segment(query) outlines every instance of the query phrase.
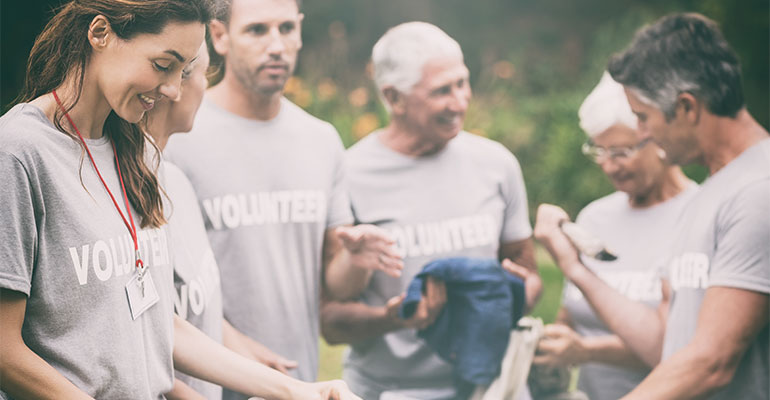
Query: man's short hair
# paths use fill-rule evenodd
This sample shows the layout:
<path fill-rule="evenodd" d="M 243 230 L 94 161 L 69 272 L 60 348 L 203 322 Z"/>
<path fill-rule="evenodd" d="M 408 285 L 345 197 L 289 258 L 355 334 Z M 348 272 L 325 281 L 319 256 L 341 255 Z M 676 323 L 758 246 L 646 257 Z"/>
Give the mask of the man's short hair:
<path fill-rule="evenodd" d="M 679 94 L 687 92 L 704 102 L 709 112 L 718 116 L 733 117 L 744 107 L 744 101 L 739 60 L 723 36 L 715 22 L 701 15 L 693 13 L 667 15 L 652 25 L 643 28 L 636 33 L 630 46 L 623 52 L 612 57 L 607 69 L 615 80 L 632 90 L 642 100 L 660 109 L 669 121 L 675 115 L 676 101 Z"/>
<path fill-rule="evenodd" d="M 230 16 L 231 18 L 233 0 L 217 0 L 214 9 L 214 18 L 226 24 L 229 24 Z M 295 0 L 298 9 L 301 10 L 302 0 Z"/>
<path fill-rule="evenodd" d="M 402 93 L 409 93 L 412 89 L 422 78 L 422 71 L 425 64 L 432 59 L 443 57 L 457 57 L 462 60 L 463 56 L 462 51 L 458 43 L 442 30 L 434 25 L 423 22 L 408 22 L 396 26 L 388 30 L 375 44 L 372 51 L 372 59 L 375 82 L 380 92 L 387 86 L 392 86 Z"/>

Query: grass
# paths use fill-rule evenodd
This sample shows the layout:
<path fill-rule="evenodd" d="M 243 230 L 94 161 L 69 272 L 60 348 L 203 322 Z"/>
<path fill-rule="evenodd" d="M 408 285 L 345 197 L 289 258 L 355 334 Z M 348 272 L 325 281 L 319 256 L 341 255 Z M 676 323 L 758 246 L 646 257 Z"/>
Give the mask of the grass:
<path fill-rule="evenodd" d="M 539 247 L 536 254 L 540 273 L 543 281 L 544 289 L 540 301 L 533 311 L 531 315 L 542 318 L 546 323 L 552 322 L 555 318 L 560 306 L 562 286 L 563 286 L 563 276 L 560 270 L 556 267 L 546 251 Z M 329 345 L 322 339 L 321 341 L 320 352 L 319 380 L 340 379 L 342 375 L 342 370 L 343 354 L 347 346 L 345 345 L 337 345 L 333 346 Z"/>

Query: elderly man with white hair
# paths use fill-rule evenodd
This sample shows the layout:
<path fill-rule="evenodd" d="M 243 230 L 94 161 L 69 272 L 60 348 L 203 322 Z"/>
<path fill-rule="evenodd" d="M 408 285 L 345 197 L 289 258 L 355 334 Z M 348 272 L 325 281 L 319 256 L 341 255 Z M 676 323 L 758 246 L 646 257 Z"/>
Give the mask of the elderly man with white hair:
<path fill-rule="evenodd" d="M 440 29 L 428 23 L 410 22 L 391 28 L 375 45 L 372 53 L 375 81 L 392 120 L 386 127 L 370 134 L 347 151 L 346 159 L 352 207 L 357 221 L 377 224 L 390 232 L 396 241 L 405 265 L 402 276 L 397 279 L 376 271 L 352 284 L 363 291 L 360 302 L 327 302 L 322 309 L 322 332 L 330 343 L 351 343 L 351 350 L 345 364 L 344 378 L 355 392 L 368 400 L 395 398 L 433 399 L 454 398 L 452 367 L 436 355 L 417 335 L 417 331 L 432 324 L 446 302 L 446 288 L 442 282 L 429 279 L 415 315 L 405 320 L 396 315 L 407 286 L 426 263 L 436 259 L 459 256 L 502 260 L 506 269 L 529 271 L 526 283 L 528 305 L 532 306 L 541 291 L 541 282 L 535 267 L 525 188 L 519 164 L 514 156 L 499 143 L 461 131 L 471 95 L 468 72 L 459 44 Z"/>
<path fill-rule="evenodd" d="M 579 110 L 580 126 L 589 138 L 582 151 L 600 166 L 617 191 L 592 202 L 579 213 L 576 222 L 599 237 L 618 257 L 617 261 L 602 261 L 582 256 L 581 261 L 606 283 L 633 300 L 657 307 L 662 297 L 661 280 L 657 272 L 676 232 L 675 224 L 687 203 L 697 191 L 697 185 L 686 177 L 678 166 L 668 163 L 663 150 L 647 139 L 641 139 L 636 129 L 637 120 L 628 103 L 622 85 L 616 82 L 605 72 L 598 85 L 585 100 Z M 622 397 L 638 385 L 659 359 L 660 349 L 648 352 L 649 358 L 641 360 L 602 321 L 574 284 L 567 282 L 563 294 L 562 306 L 555 324 L 547 326 L 533 363 L 554 366 L 581 365 L 578 388 L 593 400 L 613 400 Z"/>

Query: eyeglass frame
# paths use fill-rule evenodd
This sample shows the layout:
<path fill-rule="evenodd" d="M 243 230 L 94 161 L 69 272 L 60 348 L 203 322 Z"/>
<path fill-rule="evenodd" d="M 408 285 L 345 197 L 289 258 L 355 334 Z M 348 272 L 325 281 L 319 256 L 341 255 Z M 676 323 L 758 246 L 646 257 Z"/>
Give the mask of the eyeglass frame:
<path fill-rule="evenodd" d="M 597 146 L 590 140 L 584 143 L 581 147 L 581 152 L 587 157 L 596 163 L 600 163 L 608 157 L 614 161 L 618 159 L 627 159 L 632 157 L 636 154 L 651 141 L 651 136 L 643 139 L 633 146 L 604 148 L 604 147 Z"/>

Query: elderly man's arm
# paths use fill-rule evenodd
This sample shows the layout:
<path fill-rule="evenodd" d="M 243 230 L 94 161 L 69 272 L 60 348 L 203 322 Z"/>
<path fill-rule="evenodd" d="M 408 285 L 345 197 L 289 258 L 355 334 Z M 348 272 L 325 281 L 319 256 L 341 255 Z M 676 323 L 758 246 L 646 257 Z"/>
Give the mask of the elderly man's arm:
<path fill-rule="evenodd" d="M 389 332 L 407 328 L 423 329 L 429 326 L 434 322 L 446 302 L 446 288 L 443 282 L 430 277 L 426 281 L 425 293 L 418 304 L 414 315 L 407 320 L 399 318 L 398 311 L 404 299 L 404 295 L 397 296 L 390 299 L 385 306 L 379 307 L 370 306 L 361 302 L 343 302 L 326 299 L 322 301 L 321 314 L 321 330 L 324 337 L 329 344 L 339 344 L 344 343 L 353 344 L 383 335 Z"/>
<path fill-rule="evenodd" d="M 325 233 L 323 252 L 324 276 L 324 294 L 327 298 L 337 300 L 348 300 L 358 295 L 366 288 L 374 271 L 380 270 L 393 277 L 399 277 L 404 265 L 400 256 L 395 249 L 394 242 L 386 231 L 376 226 L 367 224 L 352 226 L 343 226 L 327 229 Z"/>
<path fill-rule="evenodd" d="M 534 255 L 534 244 L 532 238 L 500 244 L 499 257 L 505 270 L 521 278 L 525 284 L 526 299 L 527 303 L 526 311 L 528 312 L 532 310 L 540 298 L 542 291 L 542 281 L 537 268 Z"/>
<path fill-rule="evenodd" d="M 701 308 L 694 338 L 688 345 L 661 363 L 637 388 L 623 399 L 629 400 L 638 399 L 693 399 L 702 398 L 727 385 L 732 379 L 738 366 L 746 351 L 755 340 L 760 331 L 767 326 L 770 313 L 768 302 L 768 294 L 739 289 L 722 287 L 712 287 L 707 289 Z"/>

